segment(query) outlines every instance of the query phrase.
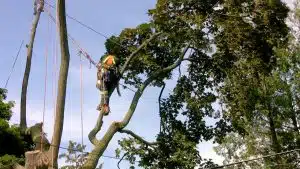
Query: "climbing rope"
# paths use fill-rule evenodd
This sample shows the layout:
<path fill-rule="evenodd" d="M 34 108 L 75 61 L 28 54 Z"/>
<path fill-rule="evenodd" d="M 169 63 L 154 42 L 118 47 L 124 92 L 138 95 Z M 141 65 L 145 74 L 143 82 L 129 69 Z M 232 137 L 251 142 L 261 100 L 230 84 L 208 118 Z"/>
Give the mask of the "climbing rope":
<path fill-rule="evenodd" d="M 45 71 L 44 88 L 44 97 L 43 102 L 44 100 L 43 105 L 42 118 L 41 133 L 41 143 L 43 143 L 44 129 L 43 130 L 44 126 L 45 116 L 46 107 L 46 103 L 47 87 L 48 71 L 48 52 L 50 36 L 50 21 L 48 18 L 47 29 L 47 36 L 48 36 L 46 41 L 45 58 Z M 43 150 L 43 144 L 41 144 L 41 153 Z"/>
<path fill-rule="evenodd" d="M 69 15 L 66 12 L 66 16 L 70 19 L 76 22 L 82 26 L 99 35 L 103 37 L 109 41 L 117 45 L 118 45 L 125 50 L 129 50 L 128 49 L 118 42 L 114 40 L 110 39 L 109 38 L 108 36 L 103 33 L 100 32 L 96 30 L 90 26 L 86 24 L 81 21 L 80 21 L 74 17 Z M 57 8 L 53 5 L 52 5 L 46 1 L 45 0 L 45 4 L 49 6 L 50 8 L 55 9 Z"/>
<path fill-rule="evenodd" d="M 24 40 L 22 40 L 21 44 L 17 53 L 16 58 L 15 56 L 14 62 L 9 75 L 4 87 L 6 90 L 9 81 L 14 70 L 15 65 L 17 60 L 22 47 L 24 42 Z"/>
<path fill-rule="evenodd" d="M 80 59 L 80 108 L 81 112 L 80 110 L 81 120 L 81 143 L 82 147 L 84 145 L 83 138 L 83 102 L 84 104 L 83 100 L 84 102 L 83 97 L 83 75 L 82 60 L 81 56 L 79 53 L 80 57 L 79 55 Z M 83 148 L 82 150 L 82 156 L 83 154 Z"/>
<path fill-rule="evenodd" d="M 80 44 L 69 34 L 68 33 L 68 37 L 71 41 L 78 49 L 79 53 L 80 53 L 87 58 L 89 62 L 96 67 L 97 67 L 97 64 L 92 58 L 86 51 L 84 48 L 82 48 Z M 58 25 L 55 18 L 54 17 L 50 12 L 51 11 L 47 10 L 46 11 L 48 15 L 55 24 Z M 124 88 L 129 90 L 133 92 L 137 92 L 133 89 L 132 89 L 124 84 L 120 83 L 120 85 L 124 87 Z"/>

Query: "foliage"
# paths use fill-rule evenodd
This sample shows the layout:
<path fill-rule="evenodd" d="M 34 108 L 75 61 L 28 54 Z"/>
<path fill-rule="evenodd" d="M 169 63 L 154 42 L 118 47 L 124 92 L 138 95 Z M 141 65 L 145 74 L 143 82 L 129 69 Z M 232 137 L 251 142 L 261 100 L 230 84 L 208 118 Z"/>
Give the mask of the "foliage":
<path fill-rule="evenodd" d="M 88 154 L 85 151 L 84 153 L 85 149 L 86 146 L 72 141 L 69 141 L 69 143 L 68 148 L 66 153 L 63 153 L 59 155 L 60 160 L 61 159 L 65 159 L 65 162 L 70 165 L 67 165 L 60 168 L 64 169 L 78 169 L 82 166 L 85 161 Z"/>
<path fill-rule="evenodd" d="M 6 155 L 8 154 L 5 155 L 0 157 L 0 168 L 3 169 L 10 169 L 13 165 L 17 163 L 22 164 L 24 163 L 24 159 L 22 158 L 18 158 L 13 155 Z"/>
<path fill-rule="evenodd" d="M 112 36 L 105 43 L 107 54 L 113 54 L 117 56 L 123 69 L 122 76 L 124 83 L 133 86 L 138 89 L 134 96 L 132 103 L 123 121 L 113 122 L 102 139 L 95 139 L 96 134 L 100 131 L 103 123 L 101 113 L 95 128 L 88 137 L 95 146 L 94 153 L 85 167 L 96 166 L 98 160 L 117 131 L 122 132 L 132 117 L 140 97 L 145 89 L 149 84 L 156 87 L 162 87 L 166 81 L 175 77 L 174 70 L 182 64 L 188 68 L 182 77 L 180 72 L 175 88 L 169 96 L 160 101 L 159 113 L 161 120 L 161 130 L 157 135 L 154 143 L 149 143 L 131 133 L 134 138 L 126 138 L 119 141 L 120 149 L 116 150 L 117 157 L 128 160 L 132 165 L 136 163 L 143 168 L 183 168 L 192 169 L 198 167 L 207 167 L 216 166 L 211 160 L 201 159 L 197 145 L 204 141 L 213 140 L 220 145 L 215 149 L 219 154 L 224 156 L 227 163 L 294 149 L 300 147 L 299 126 L 299 64 L 299 36 L 291 35 L 286 22 L 289 10 L 281 0 L 188 0 L 158 0 L 155 8 L 149 10 L 150 22 L 141 24 L 134 28 L 127 28 L 122 31 L 119 36 Z M 265 168 L 277 168 L 282 165 L 291 165 L 296 168 L 296 155 L 290 154 L 284 157 L 279 155 L 267 158 L 253 164 L 241 164 L 246 167 Z M 84 158 L 72 150 L 79 144 L 70 142 L 68 153 L 60 156 L 67 158 L 66 163 L 74 163 L 68 167 L 75 168 L 80 166 Z M 157 33 L 161 33 L 135 55 L 131 55 L 151 37 Z M 178 62 L 172 69 L 159 74 L 157 70 L 161 70 Z M 222 110 L 215 110 L 212 105 L 218 103 Z M 207 123 L 208 119 L 212 119 L 216 124 Z M 299 10 L 295 10 L 294 16 L 299 16 Z"/>
<path fill-rule="evenodd" d="M 163 32 L 163 36 L 157 39 L 145 48 L 143 52 L 150 52 L 141 64 L 141 70 L 153 72 L 152 68 L 156 69 L 165 67 L 172 63 L 180 53 L 183 44 L 188 40 L 190 44 L 190 51 L 186 55 L 187 61 L 183 63 L 188 66 L 187 75 L 180 77 L 172 94 L 166 99 L 162 101 L 161 111 L 159 112 L 162 122 L 162 131 L 158 134 L 156 140 L 159 144 L 152 147 L 134 139 L 125 139 L 119 142 L 121 149 L 116 151 L 118 156 L 122 150 L 126 152 L 124 158 L 128 160 L 133 164 L 139 156 L 139 165 L 145 168 L 194 168 L 199 165 L 204 166 L 213 166 L 212 161 L 201 159 L 197 146 L 201 141 L 213 139 L 213 131 L 212 126 L 206 124 L 205 118 L 215 118 L 214 111 L 212 105 L 216 100 L 214 89 L 214 85 L 221 81 L 222 75 L 214 69 L 211 58 L 208 54 L 211 50 L 209 34 L 205 30 L 209 16 L 217 2 L 205 1 L 200 2 L 196 1 L 170 1 L 158 0 L 156 8 L 148 11 L 153 20 L 149 24 L 153 29 Z M 135 65 L 134 69 L 129 68 L 130 76 L 137 66 Z M 128 28 L 120 34 L 120 39 L 125 31 L 129 32 Z M 165 66 L 160 57 L 167 61 Z M 138 79 L 131 84 L 139 84 Z M 154 84 L 163 84 L 160 82 Z M 142 28 L 138 27 L 137 31 Z M 136 38 L 136 35 L 131 36 Z M 136 58 L 141 60 L 141 57 Z M 171 77 L 172 73 L 167 78 Z M 151 58 L 153 61 L 149 62 Z M 142 67 L 149 65 L 149 67 Z"/>
<path fill-rule="evenodd" d="M 239 2 L 229 1 L 224 4 L 224 8 L 219 11 L 223 12 L 221 17 L 216 17 L 214 22 L 219 31 L 215 35 L 217 47 L 216 57 L 230 57 L 233 63 L 230 69 L 223 67 L 227 76 L 223 84 L 219 89 L 222 101 L 226 107 L 222 117 L 233 126 L 234 131 L 230 134 L 221 136 L 217 141 L 222 144 L 216 148 L 219 154 L 226 158 L 226 163 L 276 153 L 293 149 L 299 147 L 299 129 L 298 125 L 299 119 L 299 105 L 297 105 L 299 92 L 299 84 L 296 79 L 299 74 L 299 47 L 294 45 L 293 38 L 289 34 L 285 20 L 288 15 L 288 10 L 283 2 L 275 0 L 269 1 L 243 1 Z M 276 156 L 268 158 L 254 164 L 243 164 L 251 167 L 264 168 L 277 168 L 281 165 L 288 165 L 292 168 L 296 167 L 295 153 L 283 156 Z M 236 17 L 225 16 L 228 14 Z"/>
<path fill-rule="evenodd" d="M 19 127 L 12 125 L 9 124 L 9 121 L 12 115 L 12 109 L 15 103 L 11 101 L 7 102 L 5 100 L 7 91 L 4 89 L 0 88 L 0 148 L 0 166 L 3 165 L 3 167 L 12 165 L 16 162 L 22 162 L 24 157 L 24 153 L 27 151 L 32 149 L 32 143 L 30 140 L 30 138 L 22 134 Z"/>
<path fill-rule="evenodd" d="M 139 159 L 139 165 L 145 168 L 194 168 L 200 165 L 213 165 L 210 161 L 206 162 L 200 157 L 197 146 L 201 141 L 214 139 L 220 146 L 216 149 L 218 153 L 227 157 L 225 163 L 292 149 L 299 146 L 299 129 L 298 125 L 299 117 L 299 82 L 295 79 L 299 77 L 298 47 L 289 45 L 290 38 L 289 29 L 285 22 L 289 9 L 280 0 L 256 1 L 245 0 L 239 1 L 232 0 L 226 1 L 201 1 L 185 0 L 175 1 L 158 0 L 155 9 L 149 10 L 149 14 L 152 19 L 149 24 L 143 24 L 134 29 L 126 29 L 115 39 L 131 51 L 141 44 L 140 39 L 146 38 L 155 31 L 161 31 L 164 35 L 154 41 L 144 49 L 133 63 L 139 63 L 131 66 L 124 77 L 126 83 L 138 86 L 142 82 L 142 77 L 147 76 L 156 69 L 167 66 L 172 63 L 187 40 L 191 40 L 190 50 L 191 54 L 186 56 L 188 70 L 183 77 L 179 77 L 175 88 L 170 96 L 162 101 L 160 109 L 161 125 L 162 130 L 157 136 L 156 140 L 158 144 L 151 146 L 132 138 L 124 139 L 119 142 L 121 148 L 116 151 L 118 156 L 124 151 L 123 156 L 133 164 Z M 283 157 L 277 156 L 266 159 L 255 167 L 291 163 L 295 158 L 294 154 Z M 214 126 L 206 124 L 207 118 L 218 118 L 218 112 L 212 108 L 212 103 L 221 103 L 222 109 L 220 116 Z M 161 86 L 164 79 L 158 79 L 154 85 Z M 211 46 L 215 46 L 215 52 L 211 53 Z M 166 77 L 171 78 L 173 74 L 169 73 Z M 166 59 L 163 63 L 161 58 Z"/>

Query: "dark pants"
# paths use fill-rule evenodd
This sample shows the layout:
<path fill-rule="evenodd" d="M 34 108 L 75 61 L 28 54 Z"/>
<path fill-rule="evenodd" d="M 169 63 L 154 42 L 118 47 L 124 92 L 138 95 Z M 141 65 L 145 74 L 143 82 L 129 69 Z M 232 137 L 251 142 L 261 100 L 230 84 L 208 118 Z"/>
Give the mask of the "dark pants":
<path fill-rule="evenodd" d="M 112 84 L 116 81 L 116 77 L 117 78 L 114 70 L 113 69 L 107 70 L 109 69 L 103 69 L 98 72 L 98 80 L 100 80 L 100 85 L 98 87 L 101 92 L 101 101 L 99 107 L 98 105 L 98 110 L 100 110 L 104 107 L 102 106 L 109 106 L 109 92 L 111 92 L 112 88 L 115 84 Z"/>

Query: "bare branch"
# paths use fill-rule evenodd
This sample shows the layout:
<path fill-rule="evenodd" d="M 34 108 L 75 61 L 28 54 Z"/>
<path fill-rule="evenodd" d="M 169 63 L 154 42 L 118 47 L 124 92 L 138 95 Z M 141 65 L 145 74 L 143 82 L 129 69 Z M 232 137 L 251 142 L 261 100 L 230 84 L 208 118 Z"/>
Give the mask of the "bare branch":
<path fill-rule="evenodd" d="M 120 72 L 121 75 L 123 75 L 123 74 L 131 61 L 138 53 L 138 52 L 151 42 L 152 40 L 161 34 L 163 33 L 159 32 L 158 33 L 154 33 L 149 39 L 144 42 L 133 52 L 131 54 L 127 59 Z"/>
<path fill-rule="evenodd" d="M 118 169 L 120 169 L 120 166 L 119 166 L 122 161 L 129 153 L 130 152 L 128 152 L 124 153 L 124 154 L 120 160 L 118 161 L 117 165 Z"/>
<path fill-rule="evenodd" d="M 198 60 L 189 58 L 184 58 L 183 61 L 198 62 L 196 61 Z"/>
<path fill-rule="evenodd" d="M 162 121 L 161 112 L 161 98 L 166 85 L 165 83 L 164 83 L 159 95 L 158 99 L 159 107 L 160 122 L 160 133 L 163 127 L 164 130 L 164 126 L 161 125 L 164 125 Z"/>
<path fill-rule="evenodd" d="M 134 133 L 133 131 L 125 129 L 123 129 L 118 132 L 123 133 L 125 133 L 129 135 L 130 135 L 136 139 L 140 141 L 144 144 L 149 146 L 153 146 L 158 144 L 158 142 L 149 142 L 144 139 L 140 136 Z"/>
<path fill-rule="evenodd" d="M 95 126 L 90 132 L 88 135 L 88 137 L 90 141 L 93 145 L 96 145 L 99 141 L 96 137 L 97 133 L 100 131 L 103 124 L 103 119 L 102 121 L 104 114 L 102 111 L 99 115 L 97 122 Z"/>

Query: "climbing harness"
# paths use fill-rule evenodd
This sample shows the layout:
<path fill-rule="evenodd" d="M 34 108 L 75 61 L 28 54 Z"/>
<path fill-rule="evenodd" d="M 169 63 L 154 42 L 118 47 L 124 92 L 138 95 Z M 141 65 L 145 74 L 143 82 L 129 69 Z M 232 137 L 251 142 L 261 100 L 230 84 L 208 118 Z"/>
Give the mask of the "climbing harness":
<path fill-rule="evenodd" d="M 97 108 L 100 112 L 103 111 L 104 115 L 108 115 L 110 111 L 109 102 L 109 92 L 111 88 L 117 81 L 117 76 L 116 78 L 117 72 L 117 64 L 116 57 L 112 55 L 106 55 L 108 56 L 104 56 L 104 58 L 100 60 L 97 66 L 98 67 L 97 78 L 97 88 L 101 91 L 100 96 L 101 94 L 101 101 Z"/>
<path fill-rule="evenodd" d="M 47 39 L 46 43 L 45 56 L 45 71 L 44 88 L 44 92 L 43 107 L 41 129 L 40 140 L 41 144 L 40 148 L 42 149 L 39 151 L 43 152 L 43 145 L 44 131 L 43 127 L 44 128 L 45 115 L 46 107 L 46 101 L 47 87 L 48 71 L 48 52 L 49 42 Z M 47 33 L 49 39 L 50 37 L 50 21 L 48 18 Z"/>

